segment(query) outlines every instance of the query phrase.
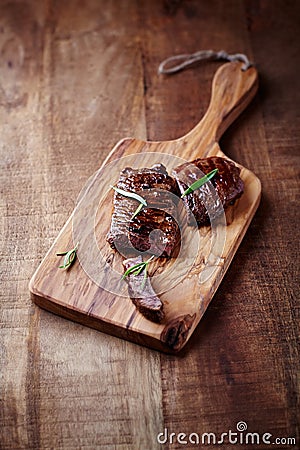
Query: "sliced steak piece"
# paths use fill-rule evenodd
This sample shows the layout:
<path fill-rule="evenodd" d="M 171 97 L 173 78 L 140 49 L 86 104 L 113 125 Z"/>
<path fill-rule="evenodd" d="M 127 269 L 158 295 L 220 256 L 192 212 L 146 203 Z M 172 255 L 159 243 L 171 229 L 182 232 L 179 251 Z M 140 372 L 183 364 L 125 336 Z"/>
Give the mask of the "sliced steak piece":
<path fill-rule="evenodd" d="M 180 231 L 176 220 L 177 208 L 175 195 L 180 195 L 176 181 L 169 176 L 165 168 L 161 163 L 150 168 L 136 169 L 126 168 L 121 172 L 117 187 L 122 190 L 136 193 L 142 197 L 147 201 L 147 207 L 144 207 L 133 219 L 132 217 L 139 204 L 137 200 L 132 199 L 115 192 L 114 197 L 114 209 L 112 217 L 110 232 L 108 233 L 107 240 L 111 246 L 127 256 L 132 255 L 132 250 L 147 252 L 160 256 L 170 257 L 180 238 Z"/>
<path fill-rule="evenodd" d="M 162 302 L 159 298 L 155 293 L 153 289 L 148 276 L 145 281 L 144 276 L 144 270 L 138 275 L 129 274 L 126 278 L 128 285 L 128 292 L 131 299 L 134 304 L 140 313 L 144 315 L 148 319 L 152 321 L 157 323 L 161 323 L 164 317 L 163 306 Z M 128 259 L 123 261 L 123 264 L 126 270 L 135 265 L 142 262 L 142 256 L 137 257 Z"/>
<path fill-rule="evenodd" d="M 224 209 L 231 205 L 242 195 L 244 188 L 244 184 L 240 176 L 240 169 L 232 162 L 220 157 L 210 157 L 203 159 L 199 158 L 179 166 L 173 171 L 173 175 L 177 181 L 181 194 L 198 179 L 214 169 L 218 169 L 218 171 L 211 181 L 216 191 L 212 192 L 210 183 L 206 183 L 202 187 L 182 198 L 188 210 L 191 223 L 193 214 L 199 226 L 204 225 L 208 225 L 210 221 L 220 215 Z"/>

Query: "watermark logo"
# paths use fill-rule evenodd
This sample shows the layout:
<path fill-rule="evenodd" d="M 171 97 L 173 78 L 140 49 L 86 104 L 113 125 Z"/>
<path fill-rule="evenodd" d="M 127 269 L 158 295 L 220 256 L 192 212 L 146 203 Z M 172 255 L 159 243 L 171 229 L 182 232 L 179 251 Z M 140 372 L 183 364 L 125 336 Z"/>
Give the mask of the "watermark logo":
<path fill-rule="evenodd" d="M 247 423 L 243 421 L 241 421 L 237 423 L 236 427 L 238 431 L 242 432 L 247 430 Z"/>
<path fill-rule="evenodd" d="M 166 427 L 163 432 L 158 433 L 157 438 L 157 442 L 160 444 L 173 444 L 188 445 L 192 444 L 197 446 L 229 444 L 234 445 L 250 445 L 254 446 L 261 445 L 271 445 L 292 446 L 296 445 L 296 437 L 274 437 L 271 433 L 267 432 L 261 433 L 248 431 L 248 424 L 244 421 L 239 421 L 236 425 L 236 430 L 232 430 L 230 429 L 225 432 L 220 433 L 208 432 L 199 433 L 193 432 L 188 434 L 181 431 L 177 433 L 169 431 Z"/>

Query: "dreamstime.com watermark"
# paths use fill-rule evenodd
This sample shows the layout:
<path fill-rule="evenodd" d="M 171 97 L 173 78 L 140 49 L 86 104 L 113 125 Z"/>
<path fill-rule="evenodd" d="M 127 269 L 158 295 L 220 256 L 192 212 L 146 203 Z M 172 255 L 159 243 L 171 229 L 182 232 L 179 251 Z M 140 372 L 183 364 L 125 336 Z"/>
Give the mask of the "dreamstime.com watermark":
<path fill-rule="evenodd" d="M 183 432 L 169 432 L 168 428 L 165 428 L 163 432 L 158 433 L 157 440 L 159 444 L 201 445 L 201 446 L 210 445 L 217 445 L 228 444 L 250 445 L 254 446 L 259 445 L 271 445 L 292 446 L 296 445 L 296 437 L 274 437 L 271 433 L 267 432 L 264 433 L 252 432 L 247 431 L 248 426 L 246 422 L 240 420 L 236 425 L 236 430 L 230 430 L 218 434 L 211 432 L 198 433 L 194 432 L 188 434 Z"/>

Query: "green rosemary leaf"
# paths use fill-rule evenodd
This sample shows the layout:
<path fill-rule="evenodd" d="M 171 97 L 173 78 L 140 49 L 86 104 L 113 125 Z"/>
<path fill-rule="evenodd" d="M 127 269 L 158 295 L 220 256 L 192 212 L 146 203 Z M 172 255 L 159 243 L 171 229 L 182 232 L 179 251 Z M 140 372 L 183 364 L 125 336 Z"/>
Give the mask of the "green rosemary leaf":
<path fill-rule="evenodd" d="M 124 279 L 129 275 L 131 274 L 135 276 L 139 275 L 143 270 L 145 270 L 144 279 L 147 278 L 147 267 L 149 263 L 153 260 L 155 256 L 153 254 L 148 260 L 144 262 L 138 263 L 126 270 L 122 277 L 122 279 Z M 146 280 L 142 283 L 144 289 L 144 285 L 146 281 Z"/>
<path fill-rule="evenodd" d="M 70 260 L 73 250 L 69 251 L 68 251 L 65 256 L 64 259 L 64 266 L 66 266 L 66 267 L 70 265 Z"/>
<path fill-rule="evenodd" d="M 69 267 L 70 267 L 71 263 L 69 263 L 59 266 L 59 268 L 66 269 Z"/>
<path fill-rule="evenodd" d="M 140 203 L 133 215 L 132 214 L 131 220 L 133 220 L 138 214 L 142 209 L 144 205 L 141 203 Z"/>
<path fill-rule="evenodd" d="M 153 255 L 146 261 L 145 266 L 143 280 L 141 286 L 142 292 L 144 289 L 146 284 L 147 276 L 148 264 L 154 259 L 154 255 Z"/>
<path fill-rule="evenodd" d="M 142 266 L 135 272 L 134 273 L 135 276 L 139 275 L 143 270 L 146 270 L 147 264 L 145 263 L 144 262 L 143 266 Z"/>
<path fill-rule="evenodd" d="M 139 195 L 133 192 L 129 191 L 125 191 L 121 189 L 114 186 L 111 186 L 111 188 L 115 190 L 118 193 L 126 197 L 128 197 L 136 200 L 142 204 L 142 205 L 147 206 L 147 203 L 145 199 Z"/>
<path fill-rule="evenodd" d="M 59 268 L 66 269 L 70 267 L 74 262 L 76 258 L 77 254 L 78 242 L 75 247 L 72 249 L 70 251 L 57 253 L 57 256 L 65 256 L 64 258 L 63 265 L 59 266 Z"/>
<path fill-rule="evenodd" d="M 181 199 L 182 198 L 187 195 L 203 186 L 206 183 L 213 178 L 218 171 L 218 169 L 215 169 L 213 170 L 198 180 L 194 182 L 191 186 L 187 188 L 183 194 L 181 195 Z"/>
<path fill-rule="evenodd" d="M 74 261 L 76 257 L 76 251 L 72 251 L 72 253 L 71 251 L 68 259 L 68 263 L 71 265 Z"/>
<path fill-rule="evenodd" d="M 146 264 L 149 264 L 155 257 L 155 255 L 152 255 L 146 262 Z"/>
<path fill-rule="evenodd" d="M 145 264 L 146 263 L 142 262 L 140 263 L 139 263 L 131 267 L 126 270 L 122 277 L 122 279 L 125 279 L 126 277 L 127 276 L 141 267 L 143 268 Z"/>

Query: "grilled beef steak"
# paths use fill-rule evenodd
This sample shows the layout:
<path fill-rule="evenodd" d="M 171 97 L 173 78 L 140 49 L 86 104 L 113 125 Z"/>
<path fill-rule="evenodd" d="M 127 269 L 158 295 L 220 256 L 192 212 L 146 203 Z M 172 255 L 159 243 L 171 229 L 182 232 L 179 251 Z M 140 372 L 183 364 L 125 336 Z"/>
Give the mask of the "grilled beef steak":
<path fill-rule="evenodd" d="M 132 255 L 132 250 L 147 252 L 160 256 L 170 257 L 180 238 L 180 231 L 176 221 L 176 215 L 177 209 L 175 196 L 170 194 L 180 195 L 176 181 L 169 176 L 165 168 L 161 163 L 150 168 L 136 169 L 126 168 L 121 172 L 117 187 L 122 190 L 135 193 L 144 198 L 147 202 L 147 207 L 144 207 L 133 219 L 133 216 L 139 204 L 137 200 L 123 196 L 123 195 L 115 191 L 114 198 L 114 209 L 112 217 L 110 232 L 108 234 L 107 239 L 112 248 L 115 248 L 127 256 Z"/>
<path fill-rule="evenodd" d="M 215 194 L 212 191 L 208 182 L 200 188 L 182 198 L 188 210 L 191 223 L 192 214 L 199 225 L 207 225 L 225 209 L 230 205 L 234 204 L 235 200 L 241 196 L 245 185 L 240 177 L 240 169 L 232 162 L 220 157 L 211 157 L 203 159 L 199 158 L 179 166 L 173 171 L 173 175 L 177 181 L 181 194 L 191 185 L 197 180 L 214 169 L 218 169 L 218 171 L 211 181 L 215 189 Z"/>
<path fill-rule="evenodd" d="M 144 270 L 138 275 L 129 274 L 126 278 L 128 285 L 128 292 L 131 299 L 134 304 L 140 313 L 144 315 L 148 319 L 154 322 L 159 323 L 163 320 L 164 316 L 163 308 L 163 304 L 159 298 L 155 293 L 151 285 L 149 277 L 144 280 Z M 142 257 L 138 255 L 138 257 L 125 260 L 123 264 L 126 270 L 135 265 L 142 262 Z"/>

